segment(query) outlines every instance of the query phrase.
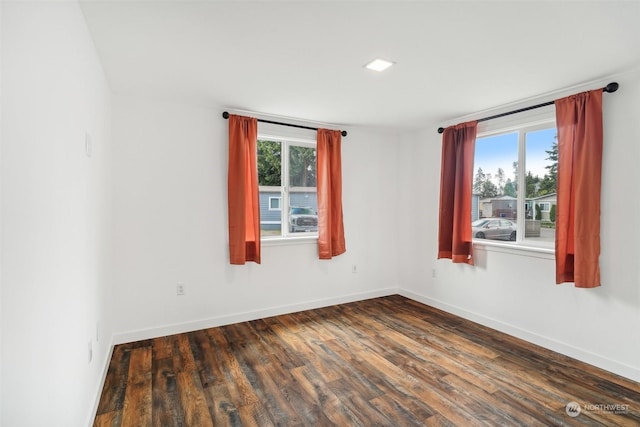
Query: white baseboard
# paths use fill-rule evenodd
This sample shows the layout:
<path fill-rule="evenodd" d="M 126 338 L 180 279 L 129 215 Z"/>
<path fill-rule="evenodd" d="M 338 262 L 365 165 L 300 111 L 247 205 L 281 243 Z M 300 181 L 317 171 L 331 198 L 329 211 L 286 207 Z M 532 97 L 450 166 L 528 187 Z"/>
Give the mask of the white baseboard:
<path fill-rule="evenodd" d="M 258 310 L 227 315 L 194 321 L 124 332 L 113 334 L 113 344 L 120 344 L 199 330 L 269 317 L 296 312 L 369 299 L 397 294 L 398 288 L 389 288 L 379 290 L 345 295 L 337 297 L 316 300 Z"/>
<path fill-rule="evenodd" d="M 640 382 L 640 369 L 616 361 L 594 353 L 537 334 L 471 311 L 403 289 L 393 288 L 380 289 L 382 290 L 344 295 L 338 297 L 322 299 L 215 317 L 206 319 L 118 333 L 113 335 L 107 356 L 104 360 L 103 372 L 101 381 L 96 392 L 96 397 L 91 417 L 87 425 L 91 426 L 96 414 L 102 389 L 105 381 L 114 346 L 119 344 L 209 328 L 296 312 L 397 294 L 416 301 L 439 309 L 510 335 L 595 366 L 632 380 Z"/>
<path fill-rule="evenodd" d="M 95 396 L 92 410 L 89 415 L 86 425 L 89 427 L 93 426 L 101 396 L 103 388 L 105 383 L 108 370 L 113 353 L 114 346 L 113 335 L 111 341 L 108 346 L 107 353 L 102 362 L 102 366 L 101 379 L 98 384 L 94 396 Z"/>
<path fill-rule="evenodd" d="M 399 289 L 398 293 L 405 297 L 461 317 L 540 346 L 556 352 L 573 358 L 624 377 L 636 381 L 640 382 L 640 369 L 608 358 L 577 347 L 572 346 L 550 338 L 542 336 L 537 334 L 480 314 L 466 310 L 462 308 L 406 290 Z"/>

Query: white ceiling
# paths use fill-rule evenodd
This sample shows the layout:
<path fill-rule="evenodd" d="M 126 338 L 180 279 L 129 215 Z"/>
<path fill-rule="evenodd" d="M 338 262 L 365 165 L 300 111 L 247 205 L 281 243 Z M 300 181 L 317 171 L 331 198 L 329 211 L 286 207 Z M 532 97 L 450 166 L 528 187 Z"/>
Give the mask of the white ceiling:
<path fill-rule="evenodd" d="M 376 1 L 258 1 L 81 1 L 81 5 L 112 89 L 118 93 L 225 108 L 232 108 L 333 124 L 401 128 L 417 128 L 569 87 L 640 67 L 640 1 L 539 1 L 535 2 L 445 1 L 384 2 Z M 378 73 L 362 68 L 365 63 L 378 56 L 397 62 L 389 71 Z"/>

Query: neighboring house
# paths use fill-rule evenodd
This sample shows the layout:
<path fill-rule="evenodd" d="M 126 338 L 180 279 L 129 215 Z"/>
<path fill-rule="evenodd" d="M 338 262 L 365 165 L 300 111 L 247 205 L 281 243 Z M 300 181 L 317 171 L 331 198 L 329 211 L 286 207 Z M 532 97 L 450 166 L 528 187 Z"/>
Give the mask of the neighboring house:
<path fill-rule="evenodd" d="M 488 198 L 483 199 L 479 200 L 479 208 L 480 218 L 485 218 L 492 217 L 492 199 Z"/>
<path fill-rule="evenodd" d="M 480 198 L 481 194 L 472 194 L 471 218 L 472 223 L 473 222 L 481 217 L 481 203 Z"/>
<path fill-rule="evenodd" d="M 517 199 L 514 197 L 504 195 L 491 199 L 491 217 L 511 219 L 515 219 L 517 216 Z"/>
<path fill-rule="evenodd" d="M 478 195 L 474 194 L 472 198 L 472 209 L 476 209 L 476 203 L 479 204 L 477 208 L 480 214 L 480 218 L 496 217 L 514 219 L 516 218 L 516 207 L 517 199 L 510 196 L 502 196 L 490 199 L 489 198 L 478 200 Z M 529 198 L 525 200 L 525 205 L 526 219 L 535 219 L 535 205 L 540 206 L 541 212 L 541 221 L 551 221 L 550 214 L 553 206 L 557 204 L 557 200 L 556 193 L 551 193 L 545 195 L 533 198 Z"/>
<path fill-rule="evenodd" d="M 259 191 L 260 207 L 260 219 L 261 229 L 268 230 L 278 230 L 281 228 L 282 208 L 282 195 L 280 191 Z M 290 207 L 308 207 L 317 212 L 317 197 L 316 192 L 305 191 L 307 192 L 290 192 Z"/>
<path fill-rule="evenodd" d="M 557 198 L 556 193 L 552 193 L 533 198 L 526 199 L 525 203 L 526 219 L 535 219 L 536 205 L 540 206 L 541 212 L 541 221 L 551 221 L 550 213 L 552 206 L 557 205 Z"/>

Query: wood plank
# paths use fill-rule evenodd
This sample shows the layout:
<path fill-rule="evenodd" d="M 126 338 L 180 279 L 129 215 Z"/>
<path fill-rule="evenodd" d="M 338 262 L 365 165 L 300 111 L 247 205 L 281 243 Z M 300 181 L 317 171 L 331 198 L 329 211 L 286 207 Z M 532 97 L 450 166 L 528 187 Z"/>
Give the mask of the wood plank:
<path fill-rule="evenodd" d="M 640 384 L 466 320 L 396 295 L 180 334 L 115 346 L 94 424 L 98 426 L 201 426 L 338 425 L 361 426 L 379 425 L 408 426 L 497 425 L 640 426 Z M 627 413 L 615 414 L 586 408 L 576 419 L 566 415 L 565 406 L 570 400 L 585 404 L 628 404 Z"/>
<path fill-rule="evenodd" d="M 151 426 L 152 422 L 152 351 L 151 347 L 138 347 L 131 350 L 131 355 L 128 374 L 128 378 L 122 414 L 122 426 Z"/>
<path fill-rule="evenodd" d="M 408 399 L 397 399 L 394 395 L 386 394 L 370 400 L 370 404 L 377 408 L 379 412 L 383 413 L 389 420 L 391 425 L 398 427 L 424 425 L 428 419 L 433 415 L 428 411 L 415 405 L 411 409 L 407 403 Z"/>
<path fill-rule="evenodd" d="M 238 411 L 228 391 L 226 384 L 222 383 L 218 383 L 203 389 L 206 396 L 213 424 L 216 426 L 233 426 L 240 425 L 240 420 Z"/>
<path fill-rule="evenodd" d="M 246 376 L 242 370 L 235 353 L 236 349 L 226 340 L 222 329 L 211 329 L 208 334 L 215 340 L 217 345 L 216 350 L 222 363 L 222 373 L 226 380 L 227 386 L 233 400 L 237 407 L 259 403 L 259 400 L 256 394 Z"/>
<path fill-rule="evenodd" d="M 127 380 L 130 358 L 130 349 L 123 345 L 119 345 L 114 347 L 108 370 L 97 411 L 97 415 L 109 412 L 113 412 L 122 410 L 124 403 Z"/>
<path fill-rule="evenodd" d="M 170 356 L 171 352 L 160 351 L 160 355 L 169 356 L 161 359 L 153 359 L 152 416 L 152 422 L 155 427 L 175 426 L 180 425 L 181 421 L 184 417 L 179 404 L 176 380 L 176 374 L 173 368 L 173 360 Z"/>
<path fill-rule="evenodd" d="M 283 384 L 275 381 L 280 376 L 277 374 L 273 364 L 270 360 L 269 362 L 256 367 L 256 373 L 261 379 L 263 391 L 261 401 L 264 406 L 270 414 L 271 418 L 276 425 L 302 425 L 302 419 L 295 410 L 290 400 L 288 400 L 283 392 Z M 297 402 L 295 405 L 300 406 Z"/>
<path fill-rule="evenodd" d="M 111 411 L 113 412 L 108 412 L 97 415 L 92 426 L 97 427 L 118 427 L 121 425 L 122 411 Z"/>
<path fill-rule="evenodd" d="M 246 405 L 240 408 L 239 413 L 240 419 L 243 426 L 252 427 L 256 427 L 265 426 L 270 427 L 275 425 L 272 421 L 267 412 L 265 408 L 259 403 L 254 403 L 256 404 Z"/>
<path fill-rule="evenodd" d="M 195 372 L 179 372 L 177 375 L 177 386 L 180 404 L 184 417 L 185 425 L 192 426 L 206 427 L 213 426 L 213 422 L 209 411 L 209 407 L 201 384 Z"/>

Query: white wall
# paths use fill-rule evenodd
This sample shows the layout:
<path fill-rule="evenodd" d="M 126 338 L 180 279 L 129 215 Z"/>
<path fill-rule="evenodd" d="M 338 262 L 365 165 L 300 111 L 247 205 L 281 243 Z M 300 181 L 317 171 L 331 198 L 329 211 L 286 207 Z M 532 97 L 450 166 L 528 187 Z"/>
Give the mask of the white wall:
<path fill-rule="evenodd" d="M 400 285 L 406 295 L 623 375 L 640 381 L 640 278 L 638 270 L 640 228 L 638 224 L 640 191 L 639 153 L 640 127 L 637 117 L 640 113 L 640 73 L 632 72 L 615 77 L 620 84 L 619 92 L 604 95 L 605 146 L 603 164 L 601 232 L 601 262 L 602 286 L 594 289 L 577 289 L 571 284 L 555 285 L 555 262 L 552 256 L 530 257 L 493 250 L 476 250 L 477 267 L 454 265 L 448 260 L 436 260 L 441 137 L 436 131 L 438 123 L 406 138 L 399 155 L 405 167 L 401 169 L 401 187 L 409 190 L 400 194 L 400 204 L 409 206 L 400 222 L 420 224 L 413 232 L 403 234 L 398 242 Z M 432 278 L 432 269 L 436 269 L 436 278 Z M 418 218 L 431 218 L 423 222 Z"/>
<path fill-rule="evenodd" d="M 347 253 L 330 261 L 318 261 L 316 244 L 263 246 L 262 265 L 230 266 L 228 258 L 227 217 L 227 121 L 222 119 L 221 110 L 116 96 L 114 100 L 114 190 L 115 300 L 117 341 L 122 342 L 204 327 L 395 292 L 396 287 L 394 253 L 396 226 L 393 210 L 392 196 L 396 189 L 396 136 L 365 129 L 349 129 L 349 135 L 343 139 L 344 200 Z M 177 282 L 185 283 L 186 295 L 176 296 Z M 351 265 L 357 264 L 358 273 L 351 273 Z"/>
<path fill-rule="evenodd" d="M 2 241 L 2 176 L 1 172 L 2 158 L 2 128 L 3 130 L 2 113 L 3 98 L 2 89 L 2 59 L 3 45 L 2 36 L 3 32 L 2 28 L 3 4 L 0 2 L 0 242 Z M 3 313 L 2 309 L 3 303 L 3 299 L 2 295 L 3 291 L 2 282 L 2 263 L 3 259 L 2 254 L 2 244 L 0 243 L 0 400 L 2 398 L 3 370 L 2 353 L 3 355 L 3 326 L 2 328 Z M 0 427 L 2 426 L 3 412 L 3 406 L 0 402 Z"/>
<path fill-rule="evenodd" d="M 2 2 L 2 69 L 1 73 L 2 143 L 1 183 L 2 229 L 1 315 L 2 335 L 2 424 L 8 426 L 79 426 L 88 424 L 110 348 L 111 326 L 109 295 L 110 248 L 109 153 L 110 94 L 92 42 L 77 4 L 72 2 Z M 93 143 L 93 158 L 85 157 L 85 131 L 90 133 Z M 93 346 L 93 362 L 88 361 L 88 342 Z"/>

